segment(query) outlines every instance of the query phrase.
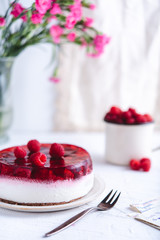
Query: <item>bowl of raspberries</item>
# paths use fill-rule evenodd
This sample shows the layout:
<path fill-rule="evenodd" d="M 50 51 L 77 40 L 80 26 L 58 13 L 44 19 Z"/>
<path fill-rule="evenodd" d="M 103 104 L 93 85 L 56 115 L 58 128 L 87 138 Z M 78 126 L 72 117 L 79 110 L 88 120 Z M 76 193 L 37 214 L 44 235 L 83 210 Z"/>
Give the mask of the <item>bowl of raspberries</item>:
<path fill-rule="evenodd" d="M 141 114 L 134 109 L 135 108 L 130 108 L 126 111 L 124 111 L 120 108 L 116 106 L 112 106 L 109 111 L 105 114 L 104 119 L 106 127 L 106 134 L 105 155 L 106 161 L 114 164 L 123 165 L 129 165 L 131 160 L 134 159 L 150 158 L 152 145 L 152 136 L 154 125 L 154 121 L 150 114 Z M 133 170 L 138 170 L 138 166 L 137 169 Z"/>

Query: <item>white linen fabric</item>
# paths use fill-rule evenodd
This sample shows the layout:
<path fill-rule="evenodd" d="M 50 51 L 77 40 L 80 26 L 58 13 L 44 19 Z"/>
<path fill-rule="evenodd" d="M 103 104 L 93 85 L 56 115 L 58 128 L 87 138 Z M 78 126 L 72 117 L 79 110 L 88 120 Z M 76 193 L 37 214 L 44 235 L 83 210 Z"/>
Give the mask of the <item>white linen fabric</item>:
<path fill-rule="evenodd" d="M 55 129 L 60 130 L 102 130 L 104 127 L 103 118 L 105 113 L 111 105 L 117 105 L 125 109 L 130 106 L 134 107 L 139 111 L 153 114 L 156 120 L 160 122 L 160 114 L 158 110 L 160 105 L 160 74 L 159 76 L 160 66 L 160 1 L 156 0 L 95 0 L 93 1 L 97 6 L 96 10 L 91 13 L 96 22 L 95 26 L 109 35 L 112 39 L 110 44 L 106 47 L 105 52 L 100 58 L 93 59 L 86 57 L 84 49 L 72 45 L 68 46 L 63 46 L 60 55 L 60 73 L 61 82 L 57 87 L 58 91 L 57 98 L 57 105 Z"/>

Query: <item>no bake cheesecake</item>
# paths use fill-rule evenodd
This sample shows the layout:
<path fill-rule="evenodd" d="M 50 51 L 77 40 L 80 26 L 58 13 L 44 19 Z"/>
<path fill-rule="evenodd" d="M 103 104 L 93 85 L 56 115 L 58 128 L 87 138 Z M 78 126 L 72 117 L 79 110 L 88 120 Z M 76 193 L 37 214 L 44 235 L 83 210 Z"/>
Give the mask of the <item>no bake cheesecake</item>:
<path fill-rule="evenodd" d="M 28 149 L 27 145 L 19 146 L 26 154 L 22 157 L 17 154 L 17 147 L 8 148 L 0 151 L 0 200 L 9 203 L 22 205 L 37 206 L 61 204 L 70 202 L 80 198 L 87 194 L 93 188 L 93 180 L 92 161 L 88 152 L 84 149 L 75 145 L 61 144 L 64 150 L 64 155 L 59 157 L 51 156 L 51 144 L 40 144 L 40 153 L 38 153 L 46 156 L 45 162 L 41 166 L 36 164 L 33 162 L 34 154 Z"/>

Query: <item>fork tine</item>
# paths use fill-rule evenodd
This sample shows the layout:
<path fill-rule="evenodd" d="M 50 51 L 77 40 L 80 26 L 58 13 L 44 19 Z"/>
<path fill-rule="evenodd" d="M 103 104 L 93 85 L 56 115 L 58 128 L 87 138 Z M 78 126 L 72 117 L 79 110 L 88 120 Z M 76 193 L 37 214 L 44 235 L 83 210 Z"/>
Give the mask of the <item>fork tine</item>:
<path fill-rule="evenodd" d="M 113 191 L 113 188 L 109 193 L 101 202 L 101 203 L 105 203 L 106 201 L 110 196 Z"/>
<path fill-rule="evenodd" d="M 112 204 L 112 207 L 115 205 L 118 200 L 120 196 L 121 192 L 120 192 L 117 197 Z"/>
<path fill-rule="evenodd" d="M 111 202 L 113 199 L 117 192 L 116 190 L 115 192 L 111 198 L 107 203 L 111 203 Z"/>

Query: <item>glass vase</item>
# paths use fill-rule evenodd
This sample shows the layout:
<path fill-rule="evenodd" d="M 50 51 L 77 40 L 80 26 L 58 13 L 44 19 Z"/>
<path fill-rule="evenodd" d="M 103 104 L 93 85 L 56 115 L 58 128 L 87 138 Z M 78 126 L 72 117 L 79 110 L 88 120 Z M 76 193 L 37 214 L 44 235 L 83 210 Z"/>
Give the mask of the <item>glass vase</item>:
<path fill-rule="evenodd" d="M 4 143 L 8 138 L 8 129 L 10 128 L 12 121 L 12 105 L 11 86 L 11 72 L 14 59 L 13 57 L 6 57 L 4 58 L 0 58 L 0 144 Z"/>

